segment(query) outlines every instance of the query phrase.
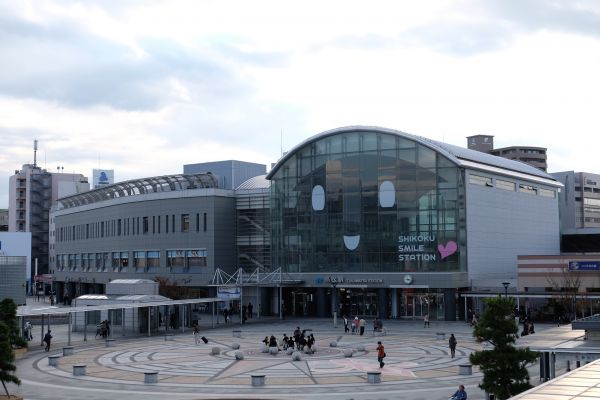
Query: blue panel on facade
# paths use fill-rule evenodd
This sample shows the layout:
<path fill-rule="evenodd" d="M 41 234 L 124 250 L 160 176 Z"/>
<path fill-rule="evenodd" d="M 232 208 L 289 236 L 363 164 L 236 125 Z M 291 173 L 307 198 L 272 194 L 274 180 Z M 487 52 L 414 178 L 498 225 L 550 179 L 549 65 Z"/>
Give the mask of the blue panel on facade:
<path fill-rule="evenodd" d="M 568 267 L 569 271 L 599 271 L 600 269 L 600 261 L 569 261 Z"/>

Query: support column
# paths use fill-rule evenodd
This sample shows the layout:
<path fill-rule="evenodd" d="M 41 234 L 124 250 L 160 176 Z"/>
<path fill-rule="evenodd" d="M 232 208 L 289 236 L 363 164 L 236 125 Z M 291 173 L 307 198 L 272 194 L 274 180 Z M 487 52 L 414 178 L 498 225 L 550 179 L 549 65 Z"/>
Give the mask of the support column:
<path fill-rule="evenodd" d="M 148 316 L 147 320 L 148 326 L 148 337 L 152 336 L 151 335 L 151 307 L 148 307 Z"/>
<path fill-rule="evenodd" d="M 398 289 L 394 288 L 391 288 L 391 318 L 393 319 L 397 319 L 398 317 Z"/>
<path fill-rule="evenodd" d="M 71 332 L 72 322 L 71 320 L 72 314 L 70 311 L 68 314 L 68 346 L 71 346 Z"/>
<path fill-rule="evenodd" d="M 379 288 L 377 289 L 378 299 L 378 315 L 380 319 L 388 319 L 389 317 L 388 302 L 388 296 L 387 289 L 385 288 Z"/>
<path fill-rule="evenodd" d="M 327 316 L 326 295 L 326 288 L 320 287 L 318 288 L 317 289 L 316 297 L 317 303 L 317 317 L 325 317 Z"/>
<path fill-rule="evenodd" d="M 84 331 L 84 341 L 87 341 L 87 311 L 84 311 L 84 319 L 83 323 Z"/>
<path fill-rule="evenodd" d="M 455 301 L 456 293 L 456 289 L 444 289 L 444 297 L 445 319 L 447 321 L 456 321 L 456 299 Z"/>
<path fill-rule="evenodd" d="M 41 345 L 45 344 L 44 343 L 43 341 L 44 335 L 44 326 L 45 328 L 44 322 L 45 324 L 44 318 L 44 314 L 42 314 L 42 318 L 41 331 Z"/>
<path fill-rule="evenodd" d="M 121 311 L 121 319 L 122 335 L 124 338 L 125 334 L 125 309 L 122 308 Z"/>
<path fill-rule="evenodd" d="M 262 289 L 260 294 L 261 299 L 259 304 L 258 305 L 259 312 L 263 315 L 267 316 L 271 314 L 270 309 L 271 311 L 271 288 L 265 288 L 263 289 Z"/>
<path fill-rule="evenodd" d="M 334 314 L 338 309 L 338 304 L 337 287 L 333 287 L 331 289 L 331 293 L 330 303 L 331 305 L 330 310 L 332 317 Z"/>

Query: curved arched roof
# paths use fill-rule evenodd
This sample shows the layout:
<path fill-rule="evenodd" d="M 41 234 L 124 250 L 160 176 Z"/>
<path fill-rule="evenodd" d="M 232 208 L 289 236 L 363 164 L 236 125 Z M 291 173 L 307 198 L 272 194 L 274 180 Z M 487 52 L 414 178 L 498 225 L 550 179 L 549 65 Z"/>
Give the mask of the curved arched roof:
<path fill-rule="evenodd" d="M 524 163 L 507 159 L 489 154 L 449 144 L 387 128 L 368 126 L 348 126 L 329 130 L 315 135 L 296 146 L 291 150 L 281 159 L 277 163 L 271 170 L 265 178 L 270 180 L 281 166 L 299 150 L 309 144 L 327 137 L 343 133 L 358 132 L 371 132 L 391 134 L 412 140 L 440 153 L 458 166 L 466 167 L 469 161 L 494 167 L 526 174 L 555 181 L 554 177 L 534 167 Z"/>
<path fill-rule="evenodd" d="M 235 190 L 243 190 L 262 189 L 266 189 L 270 188 L 270 181 L 266 179 L 266 174 L 250 178 L 239 185 Z"/>
<path fill-rule="evenodd" d="M 162 176 L 136 179 L 117 183 L 82 193 L 58 199 L 59 209 L 69 208 L 98 202 L 116 198 L 152 193 L 176 191 L 204 188 L 218 188 L 218 182 L 216 178 L 212 173 L 208 172 L 209 173 L 168 175 Z"/>

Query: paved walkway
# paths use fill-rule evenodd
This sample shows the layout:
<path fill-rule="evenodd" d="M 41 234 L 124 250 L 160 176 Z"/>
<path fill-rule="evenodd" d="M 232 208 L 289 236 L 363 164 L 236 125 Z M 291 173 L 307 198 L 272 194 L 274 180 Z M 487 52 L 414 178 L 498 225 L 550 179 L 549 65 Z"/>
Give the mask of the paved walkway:
<path fill-rule="evenodd" d="M 244 325 L 241 338 L 232 337 L 232 329 L 239 329 L 239 325 L 204 329 L 202 333 L 210 343 L 195 345 L 191 332 L 174 334 L 172 341 L 166 341 L 162 335 L 149 338 L 116 337 L 115 347 L 106 347 L 103 340 L 78 341 L 78 336 L 73 336 L 76 354 L 60 358 L 58 367 L 48 366 L 48 354 L 62 354 L 65 326 L 53 326 L 53 333 L 62 339 L 50 353 L 45 352 L 34 342 L 26 358 L 18 361 L 18 375 L 23 382 L 21 387 L 11 387 L 12 391 L 32 400 L 55 399 L 150 399 L 316 399 L 447 399 L 460 383 L 465 384 L 471 400 L 485 397 L 477 386 L 482 376 L 475 367 L 471 376 L 458 376 L 459 365 L 467 363 L 469 354 L 483 346 L 472 339 L 470 326 L 462 322 L 432 322 L 431 328 L 424 328 L 421 321 L 385 321 L 388 335 L 374 338 L 368 331 L 364 336 L 344 334 L 342 326 L 334 328 L 330 319 L 270 320 Z M 302 361 L 292 361 L 291 356 L 282 351 L 275 356 L 262 352 L 264 336 L 274 334 L 279 340 L 286 332 L 289 336 L 298 324 L 303 329 L 311 328 L 317 340 L 315 354 L 302 354 Z M 568 326 L 538 325 L 536 334 L 519 340 L 521 344 L 537 348 L 555 346 L 581 335 Z M 380 384 L 368 384 L 367 371 L 379 370 L 375 350 L 378 339 L 383 341 L 387 354 Z M 260 389 L 250 386 L 251 374 L 266 374 L 266 385 Z M 456 358 L 450 358 L 447 338 L 453 332 L 458 340 Z M 144 372 L 159 371 L 158 384 L 144 384 Z M 87 376 L 72 376 L 72 365 L 87 364 Z M 234 343 L 239 344 L 245 359 L 236 361 Z M 350 359 L 343 356 L 345 348 L 355 351 Z M 210 355 L 214 347 L 220 347 L 220 355 Z M 438 339 L 436 332 L 445 332 L 445 339 Z M 532 376 L 537 373 L 538 366 L 531 367 Z M 538 383 L 534 376 L 531 383 Z"/>

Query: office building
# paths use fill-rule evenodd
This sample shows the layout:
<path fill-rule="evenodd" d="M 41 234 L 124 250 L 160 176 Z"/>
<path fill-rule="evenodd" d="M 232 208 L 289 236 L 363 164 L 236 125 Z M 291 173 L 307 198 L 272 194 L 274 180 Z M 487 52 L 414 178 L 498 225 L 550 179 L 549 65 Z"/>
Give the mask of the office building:
<path fill-rule="evenodd" d="M 52 205 L 58 198 L 89 190 L 89 184 L 87 178 L 81 174 L 53 173 L 41 168 L 35 164 L 24 164 L 21 170 L 16 170 L 9 180 L 9 222 L 8 231 L 13 232 L 31 232 L 32 259 L 27 275 L 29 279 L 33 274 L 36 261 L 39 274 L 48 273 L 48 251 L 50 243 L 49 232 L 49 212 Z"/>
<path fill-rule="evenodd" d="M 473 136 L 467 137 L 468 148 L 512 160 L 523 162 L 533 166 L 545 172 L 547 171 L 547 149 L 542 147 L 526 146 L 513 146 L 494 149 L 493 136 L 489 135 L 475 135 Z"/>

